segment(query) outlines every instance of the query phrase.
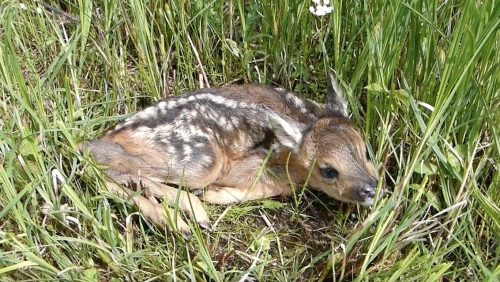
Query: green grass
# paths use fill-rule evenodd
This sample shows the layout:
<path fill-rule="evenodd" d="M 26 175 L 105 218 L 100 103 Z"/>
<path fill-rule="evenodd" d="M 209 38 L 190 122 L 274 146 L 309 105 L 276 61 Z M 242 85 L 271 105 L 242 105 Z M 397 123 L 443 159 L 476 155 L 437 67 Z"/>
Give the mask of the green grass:
<path fill-rule="evenodd" d="M 329 16 L 317 17 L 308 12 L 311 1 L 198 0 L 146 1 L 133 0 L 119 1 L 27 1 L 23 5 L 7 0 L 0 4 L 0 281 L 65 279 L 70 280 L 199 280 L 232 281 L 247 277 L 263 281 L 327 280 L 424 281 L 498 281 L 500 276 L 500 178 L 499 169 L 500 137 L 500 34 L 500 5 L 495 0 L 477 1 L 333 1 L 334 10 Z M 390 192 L 370 209 L 336 202 L 319 193 L 306 192 L 297 199 L 275 199 L 227 207 L 206 205 L 212 220 L 218 224 L 210 235 L 193 226 L 195 236 L 188 241 L 173 233 L 157 229 L 139 217 L 132 205 L 106 191 L 98 168 L 76 151 L 79 141 L 96 138 L 126 116 L 159 99 L 208 84 L 214 86 L 246 82 L 275 83 L 322 102 L 327 69 L 334 68 L 347 92 L 353 119 L 360 127 L 372 147 L 371 154 L 379 167 L 381 184 Z"/>

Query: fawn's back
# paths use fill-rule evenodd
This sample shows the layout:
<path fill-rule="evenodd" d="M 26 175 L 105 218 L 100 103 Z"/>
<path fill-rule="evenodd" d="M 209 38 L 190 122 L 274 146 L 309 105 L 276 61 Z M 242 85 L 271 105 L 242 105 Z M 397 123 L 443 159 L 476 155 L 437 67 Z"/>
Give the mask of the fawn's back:
<path fill-rule="evenodd" d="M 311 109 L 303 107 L 302 101 L 295 96 L 269 87 L 254 85 L 243 85 L 223 88 L 205 89 L 192 92 L 160 102 L 139 112 L 118 125 L 101 139 L 91 142 L 87 145 L 98 162 L 112 167 L 106 171 L 116 182 L 127 182 L 138 176 L 148 177 L 158 181 L 179 185 L 187 175 L 202 174 L 221 166 L 228 168 L 234 162 L 256 154 L 265 154 L 274 142 L 275 136 L 267 115 L 270 109 L 283 113 L 305 124 L 315 119 L 314 111 L 318 110 L 317 106 L 310 102 L 306 103 Z M 189 185 L 191 189 L 202 188 L 215 180 L 208 175 L 206 180 L 201 177 Z"/>

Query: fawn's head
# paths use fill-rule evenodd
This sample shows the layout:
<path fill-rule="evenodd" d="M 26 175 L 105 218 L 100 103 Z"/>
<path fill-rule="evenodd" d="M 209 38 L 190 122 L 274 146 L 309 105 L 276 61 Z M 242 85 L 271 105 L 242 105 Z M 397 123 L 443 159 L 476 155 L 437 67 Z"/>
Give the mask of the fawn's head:
<path fill-rule="evenodd" d="M 342 201 L 357 203 L 364 205 L 371 205 L 374 197 L 377 184 L 377 173 L 373 163 L 369 160 L 365 142 L 357 129 L 349 119 L 347 109 L 347 105 L 341 89 L 331 73 L 329 77 L 327 98 L 323 115 L 311 124 L 305 126 L 286 118 L 271 113 L 269 117 L 278 139 L 282 145 L 290 149 L 294 154 L 294 161 L 302 172 L 293 172 L 302 174 L 303 182 L 310 172 L 309 186 L 321 190 L 330 196 Z"/>

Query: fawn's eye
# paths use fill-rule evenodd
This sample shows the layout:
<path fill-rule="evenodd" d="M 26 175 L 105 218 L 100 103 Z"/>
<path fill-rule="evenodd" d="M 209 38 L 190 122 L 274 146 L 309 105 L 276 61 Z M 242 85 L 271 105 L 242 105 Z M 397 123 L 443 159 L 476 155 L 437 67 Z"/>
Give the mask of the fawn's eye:
<path fill-rule="evenodd" d="M 335 169 L 331 167 L 327 167 L 325 168 L 321 168 L 320 170 L 323 177 L 330 180 L 336 178 L 338 175 L 338 171 Z"/>

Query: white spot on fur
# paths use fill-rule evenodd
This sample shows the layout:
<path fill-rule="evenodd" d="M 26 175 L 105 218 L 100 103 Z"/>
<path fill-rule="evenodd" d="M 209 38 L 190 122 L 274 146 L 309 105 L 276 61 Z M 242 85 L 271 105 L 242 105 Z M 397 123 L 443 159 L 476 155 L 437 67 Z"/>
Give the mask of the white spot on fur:
<path fill-rule="evenodd" d="M 218 121 L 218 124 L 223 128 L 221 129 L 227 130 L 228 128 L 228 123 L 227 119 L 223 116 L 221 116 Z"/>
<path fill-rule="evenodd" d="M 204 143 L 199 142 L 201 143 L 197 143 L 193 146 L 196 148 L 202 148 L 206 146 L 206 144 Z"/>
<path fill-rule="evenodd" d="M 206 166 L 211 165 L 213 162 L 213 160 L 211 156 L 206 155 L 202 155 L 199 159 L 200 164 Z"/>
<path fill-rule="evenodd" d="M 237 105 L 236 101 L 230 99 L 224 98 L 224 97 L 208 93 L 201 93 L 203 94 L 198 94 L 194 96 L 196 100 L 200 99 L 201 100 L 207 100 L 212 102 L 218 104 L 224 105 L 231 108 L 235 108 L 238 106 Z"/>
<path fill-rule="evenodd" d="M 132 130 L 132 135 L 137 138 L 140 139 L 147 139 L 147 138 L 151 133 L 152 132 L 148 127 L 144 126 L 139 126 L 138 128 L 133 131 Z"/>
<path fill-rule="evenodd" d="M 167 107 L 167 103 L 166 101 L 162 101 L 158 103 L 157 106 L 159 108 L 165 108 Z"/>
<path fill-rule="evenodd" d="M 166 123 L 168 124 L 162 124 L 154 128 L 154 134 L 158 134 L 163 136 L 166 135 L 171 132 L 172 128 L 172 124 Z"/>
<path fill-rule="evenodd" d="M 153 118 L 158 115 L 158 111 L 156 107 L 149 107 L 144 110 L 140 112 L 136 115 L 136 119 L 144 119 Z"/>
<path fill-rule="evenodd" d="M 193 151 L 193 150 L 188 144 L 184 144 L 183 146 L 184 154 L 187 155 L 191 155 Z"/>
<path fill-rule="evenodd" d="M 167 107 L 168 105 L 166 101 L 162 101 L 158 103 L 157 106 L 158 109 L 161 114 L 166 114 L 167 110 Z"/>
<path fill-rule="evenodd" d="M 231 122 L 234 127 L 239 127 L 240 125 L 240 120 L 236 115 L 235 117 L 234 115 L 230 117 Z"/>
<path fill-rule="evenodd" d="M 167 109 L 172 109 L 178 106 L 178 104 L 176 100 L 172 100 L 168 102 Z"/>
<path fill-rule="evenodd" d="M 190 142 L 191 140 L 191 138 L 192 134 L 190 132 L 181 130 L 179 131 L 177 131 L 177 135 L 181 141 L 186 142 Z"/>
<path fill-rule="evenodd" d="M 183 146 L 183 150 L 184 154 L 183 159 L 184 162 L 188 162 L 191 161 L 192 157 L 193 150 L 188 144 L 184 144 Z"/>
<path fill-rule="evenodd" d="M 172 156 L 175 156 L 177 152 L 176 151 L 174 146 L 167 146 L 166 149 L 168 153 Z"/>
<path fill-rule="evenodd" d="M 209 137 L 209 135 L 200 128 L 192 124 L 188 124 L 190 125 L 188 126 L 182 130 L 175 131 L 182 136 L 183 140 L 190 140 L 191 137 L 203 137 L 208 139 Z"/>
<path fill-rule="evenodd" d="M 176 118 L 174 122 L 180 125 L 184 123 L 190 123 L 193 119 L 193 117 L 197 114 L 196 111 L 192 111 L 187 109 L 184 109 Z"/>

